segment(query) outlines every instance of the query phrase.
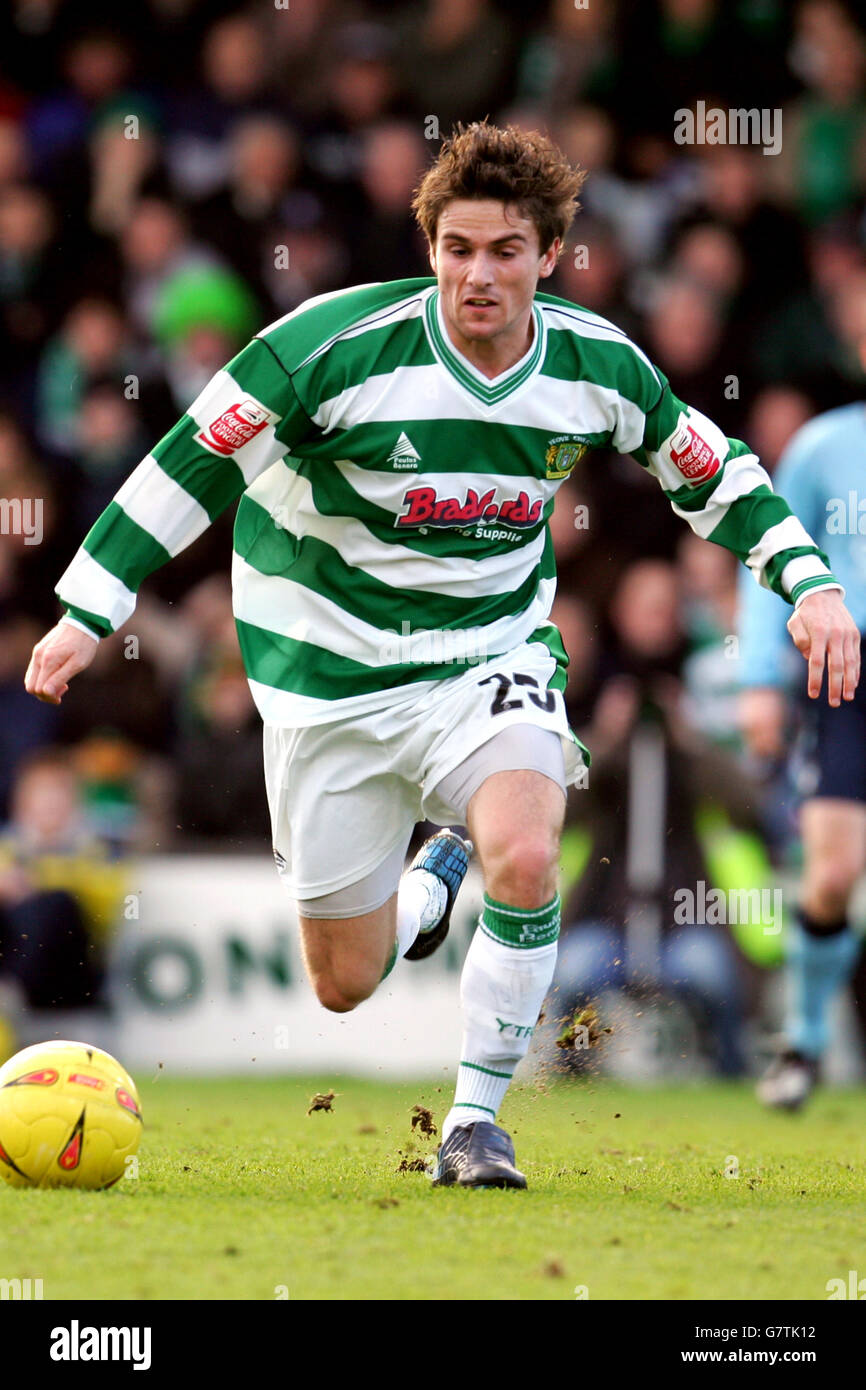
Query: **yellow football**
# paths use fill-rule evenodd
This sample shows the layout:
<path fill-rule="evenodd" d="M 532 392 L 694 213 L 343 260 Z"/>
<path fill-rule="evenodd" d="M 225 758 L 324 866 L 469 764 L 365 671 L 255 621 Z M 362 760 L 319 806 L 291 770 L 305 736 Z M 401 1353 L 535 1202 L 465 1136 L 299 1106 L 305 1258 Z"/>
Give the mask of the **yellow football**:
<path fill-rule="evenodd" d="M 122 1066 L 107 1052 L 83 1042 L 53 1041 L 24 1048 L 0 1067 L 0 1177 L 16 1187 L 74 1187 L 94 1189 L 108 1188 L 129 1172 L 128 1160 L 137 1152 L 143 1124 L 136 1085 Z"/>

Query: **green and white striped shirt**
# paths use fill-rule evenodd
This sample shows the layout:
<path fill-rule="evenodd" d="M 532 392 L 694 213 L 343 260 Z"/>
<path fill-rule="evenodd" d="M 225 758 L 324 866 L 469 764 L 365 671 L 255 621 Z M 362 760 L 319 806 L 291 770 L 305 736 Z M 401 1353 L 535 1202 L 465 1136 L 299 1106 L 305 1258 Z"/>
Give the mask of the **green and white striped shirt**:
<path fill-rule="evenodd" d="M 405 699 L 407 684 L 453 677 L 528 640 L 544 642 L 559 659 L 554 685 L 563 686 L 565 658 L 557 631 L 548 621 L 555 588 L 554 556 L 547 525 L 558 487 L 589 447 L 606 445 L 631 455 L 657 478 L 675 511 L 698 533 L 734 551 L 761 583 L 793 602 L 809 589 L 834 583 L 823 556 L 746 446 L 673 396 L 666 379 L 622 332 L 599 315 L 540 292 L 533 305 L 534 337 L 525 357 L 491 381 L 453 348 L 445 327 L 435 280 L 415 279 L 356 287 L 310 300 L 263 331 L 216 376 L 129 478 L 87 536 L 56 589 L 71 619 L 104 636 L 130 617 L 142 579 L 189 544 L 238 497 L 233 566 L 234 608 L 242 651 L 256 703 L 265 722 L 291 727 L 317 723 Z"/>

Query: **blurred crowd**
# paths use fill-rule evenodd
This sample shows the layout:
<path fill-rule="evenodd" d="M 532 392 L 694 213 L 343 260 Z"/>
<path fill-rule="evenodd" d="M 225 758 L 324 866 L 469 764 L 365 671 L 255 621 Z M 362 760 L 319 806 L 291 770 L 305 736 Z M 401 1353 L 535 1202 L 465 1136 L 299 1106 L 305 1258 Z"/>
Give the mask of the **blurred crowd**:
<path fill-rule="evenodd" d="M 863 396 L 866 362 L 866 7 L 826 0 L 590 0 L 387 0 L 147 0 L 121 8 L 95 0 L 8 0 L 0 17 L 0 498 L 38 503 L 38 533 L 0 534 L 0 816 L 14 841 L 32 775 L 76 785 L 58 839 L 77 843 L 81 823 L 117 856 L 136 849 L 266 846 L 270 837 L 261 771 L 260 734 L 234 636 L 228 578 L 232 515 L 222 516 L 198 542 L 145 584 L 139 610 L 55 709 L 26 697 L 21 681 L 31 646 L 58 615 L 52 588 L 86 530 L 131 469 L 250 334 L 313 295 L 353 283 L 428 274 L 424 244 L 408 210 L 412 189 L 454 121 L 484 117 L 547 130 L 589 174 L 570 244 L 548 289 L 614 320 L 640 343 L 683 399 L 752 446 L 770 472 L 793 432 L 817 412 Z M 700 817 L 710 803 L 726 827 L 757 835 L 771 862 L 790 852 L 791 816 L 761 804 L 759 772 L 743 754 L 736 720 L 736 560 L 688 533 L 653 480 L 630 460 L 595 452 L 560 493 L 554 524 L 561 579 L 556 614 L 572 658 L 568 691 L 573 723 L 595 752 L 593 783 L 573 814 L 575 863 L 624 836 L 628 735 L 650 709 L 663 732 L 680 849 L 693 879 L 710 851 Z M 751 106 L 783 113 L 780 153 L 745 144 L 676 143 L 675 111 Z M 611 878 L 583 872 L 576 890 L 610 921 L 628 915 Z M 0 865 L 0 920 L 18 890 Z M 737 1069 L 734 1044 L 722 1040 L 724 1068 Z M 687 871 L 674 855 L 665 872 L 679 883 Z"/>

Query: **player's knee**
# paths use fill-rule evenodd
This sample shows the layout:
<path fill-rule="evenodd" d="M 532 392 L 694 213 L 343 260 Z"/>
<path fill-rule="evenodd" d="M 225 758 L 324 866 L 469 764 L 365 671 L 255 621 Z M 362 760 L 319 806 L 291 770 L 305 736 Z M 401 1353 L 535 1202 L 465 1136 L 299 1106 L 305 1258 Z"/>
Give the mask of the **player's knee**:
<path fill-rule="evenodd" d="M 558 844 L 555 838 L 530 828 L 511 837 L 494 848 L 488 857 L 488 890 L 493 897 L 515 906 L 528 908 L 540 906 L 549 900 L 555 891 L 558 862 Z"/>
<path fill-rule="evenodd" d="M 341 975 L 321 974 L 314 976 L 312 983 L 319 1003 L 330 1012 L 345 1013 L 352 1011 L 375 991 L 377 980 L 365 974 L 356 974 Z"/>
<path fill-rule="evenodd" d="M 806 897 L 822 914 L 837 917 L 845 914 L 850 896 L 863 869 L 858 857 L 843 854 L 830 857 L 824 857 L 809 868 L 806 875 Z"/>

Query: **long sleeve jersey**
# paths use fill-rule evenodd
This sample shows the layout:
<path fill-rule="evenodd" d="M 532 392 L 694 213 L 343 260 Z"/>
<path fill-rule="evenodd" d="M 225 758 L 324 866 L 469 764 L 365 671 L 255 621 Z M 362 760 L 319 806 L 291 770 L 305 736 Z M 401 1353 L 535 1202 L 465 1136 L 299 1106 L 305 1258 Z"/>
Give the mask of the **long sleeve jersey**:
<path fill-rule="evenodd" d="M 306 726 L 401 701 L 409 685 L 454 676 L 528 641 L 544 643 L 558 660 L 553 686 L 564 687 L 566 655 L 549 617 L 555 589 L 554 554 L 547 524 L 558 488 L 588 450 L 609 446 L 633 457 L 658 480 L 674 510 L 698 533 L 734 551 L 762 584 L 792 603 L 811 588 L 834 583 L 822 554 L 749 449 L 674 395 L 665 377 L 619 329 L 598 315 L 542 292 L 532 302 L 532 344 L 520 361 L 491 381 L 455 348 L 447 332 L 435 280 L 415 279 L 352 288 L 312 299 L 261 332 L 215 377 L 130 477 L 88 534 L 56 589 L 72 620 L 103 636 L 128 619 L 143 578 L 194 540 L 218 514 L 237 500 L 232 577 L 237 631 L 254 698 L 266 723 Z M 410 644 L 416 633 L 429 639 L 415 654 Z"/>

